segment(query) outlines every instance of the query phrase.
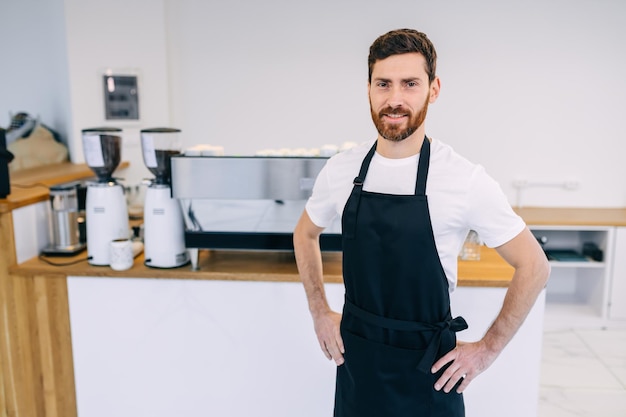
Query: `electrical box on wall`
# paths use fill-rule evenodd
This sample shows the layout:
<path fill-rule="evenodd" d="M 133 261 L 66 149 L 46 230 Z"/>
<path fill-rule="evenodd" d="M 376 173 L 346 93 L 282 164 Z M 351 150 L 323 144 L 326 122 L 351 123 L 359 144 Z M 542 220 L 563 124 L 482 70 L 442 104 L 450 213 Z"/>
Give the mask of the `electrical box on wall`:
<path fill-rule="evenodd" d="M 139 120 L 138 78 L 136 75 L 117 75 L 107 74 L 103 76 L 104 99 L 105 107 L 105 120 Z"/>

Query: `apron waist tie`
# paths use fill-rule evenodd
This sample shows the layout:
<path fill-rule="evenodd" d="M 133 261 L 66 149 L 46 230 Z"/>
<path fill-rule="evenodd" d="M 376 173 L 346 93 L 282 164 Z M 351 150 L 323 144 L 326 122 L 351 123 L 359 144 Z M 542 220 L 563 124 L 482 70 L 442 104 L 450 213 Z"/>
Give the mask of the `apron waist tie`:
<path fill-rule="evenodd" d="M 436 356 L 441 344 L 442 336 L 444 331 L 458 332 L 467 329 L 468 325 L 464 318 L 460 316 L 437 323 L 431 324 L 431 323 L 411 321 L 395 319 L 377 315 L 362 309 L 346 299 L 344 306 L 345 310 L 362 320 L 373 325 L 393 330 L 421 332 L 424 331 L 431 331 L 435 332 L 428 345 L 424 355 L 418 364 L 417 369 L 424 373 L 429 373 L 432 366 L 436 360 Z"/>

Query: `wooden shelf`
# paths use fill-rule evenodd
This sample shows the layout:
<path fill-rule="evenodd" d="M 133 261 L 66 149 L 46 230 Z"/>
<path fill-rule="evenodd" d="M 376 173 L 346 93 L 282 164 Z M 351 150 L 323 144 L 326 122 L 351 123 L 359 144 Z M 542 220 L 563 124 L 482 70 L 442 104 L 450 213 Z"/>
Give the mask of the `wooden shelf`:
<path fill-rule="evenodd" d="M 0 200 L 0 213 L 7 213 L 17 208 L 44 201 L 49 197 L 49 186 L 87 178 L 94 176 L 93 171 L 85 164 L 74 164 L 66 161 L 66 163 L 54 164 L 28 169 L 18 171 L 10 174 L 11 186 L 11 193 L 5 198 Z M 129 162 L 122 162 L 118 168 L 121 169 L 128 166 Z"/>

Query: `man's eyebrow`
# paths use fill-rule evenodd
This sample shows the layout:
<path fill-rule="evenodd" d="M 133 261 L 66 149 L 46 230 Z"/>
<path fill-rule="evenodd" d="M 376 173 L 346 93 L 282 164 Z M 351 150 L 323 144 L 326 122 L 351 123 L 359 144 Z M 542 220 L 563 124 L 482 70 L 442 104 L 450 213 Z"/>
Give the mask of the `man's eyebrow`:
<path fill-rule="evenodd" d="M 416 76 L 414 77 L 410 77 L 401 79 L 401 82 L 404 83 L 418 81 L 422 81 L 422 79 L 420 77 Z M 391 83 L 391 80 L 386 78 L 378 77 L 377 77 L 373 79 L 374 81 L 381 82 Z"/>

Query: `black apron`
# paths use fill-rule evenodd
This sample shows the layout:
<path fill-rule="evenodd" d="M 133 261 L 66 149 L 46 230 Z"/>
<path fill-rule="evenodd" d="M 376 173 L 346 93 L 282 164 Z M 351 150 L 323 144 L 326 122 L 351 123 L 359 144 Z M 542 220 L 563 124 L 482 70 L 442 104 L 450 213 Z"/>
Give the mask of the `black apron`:
<path fill-rule="evenodd" d="M 343 269 L 346 296 L 341 325 L 341 333 L 345 347 L 345 363 L 337 368 L 334 417 L 461 417 L 465 415 L 463 397 L 454 390 L 447 394 L 433 388 L 443 369 L 433 375 L 430 370 L 435 361 L 456 346 L 455 332 L 468 328 L 465 319 L 451 317 L 448 283 L 435 244 L 425 190 L 430 158 L 430 142 L 425 136 L 419 158 L 415 195 L 393 195 L 363 191 L 363 185 L 369 165 L 376 149 L 376 142 L 365 158 L 343 213 L 342 221 Z"/>

